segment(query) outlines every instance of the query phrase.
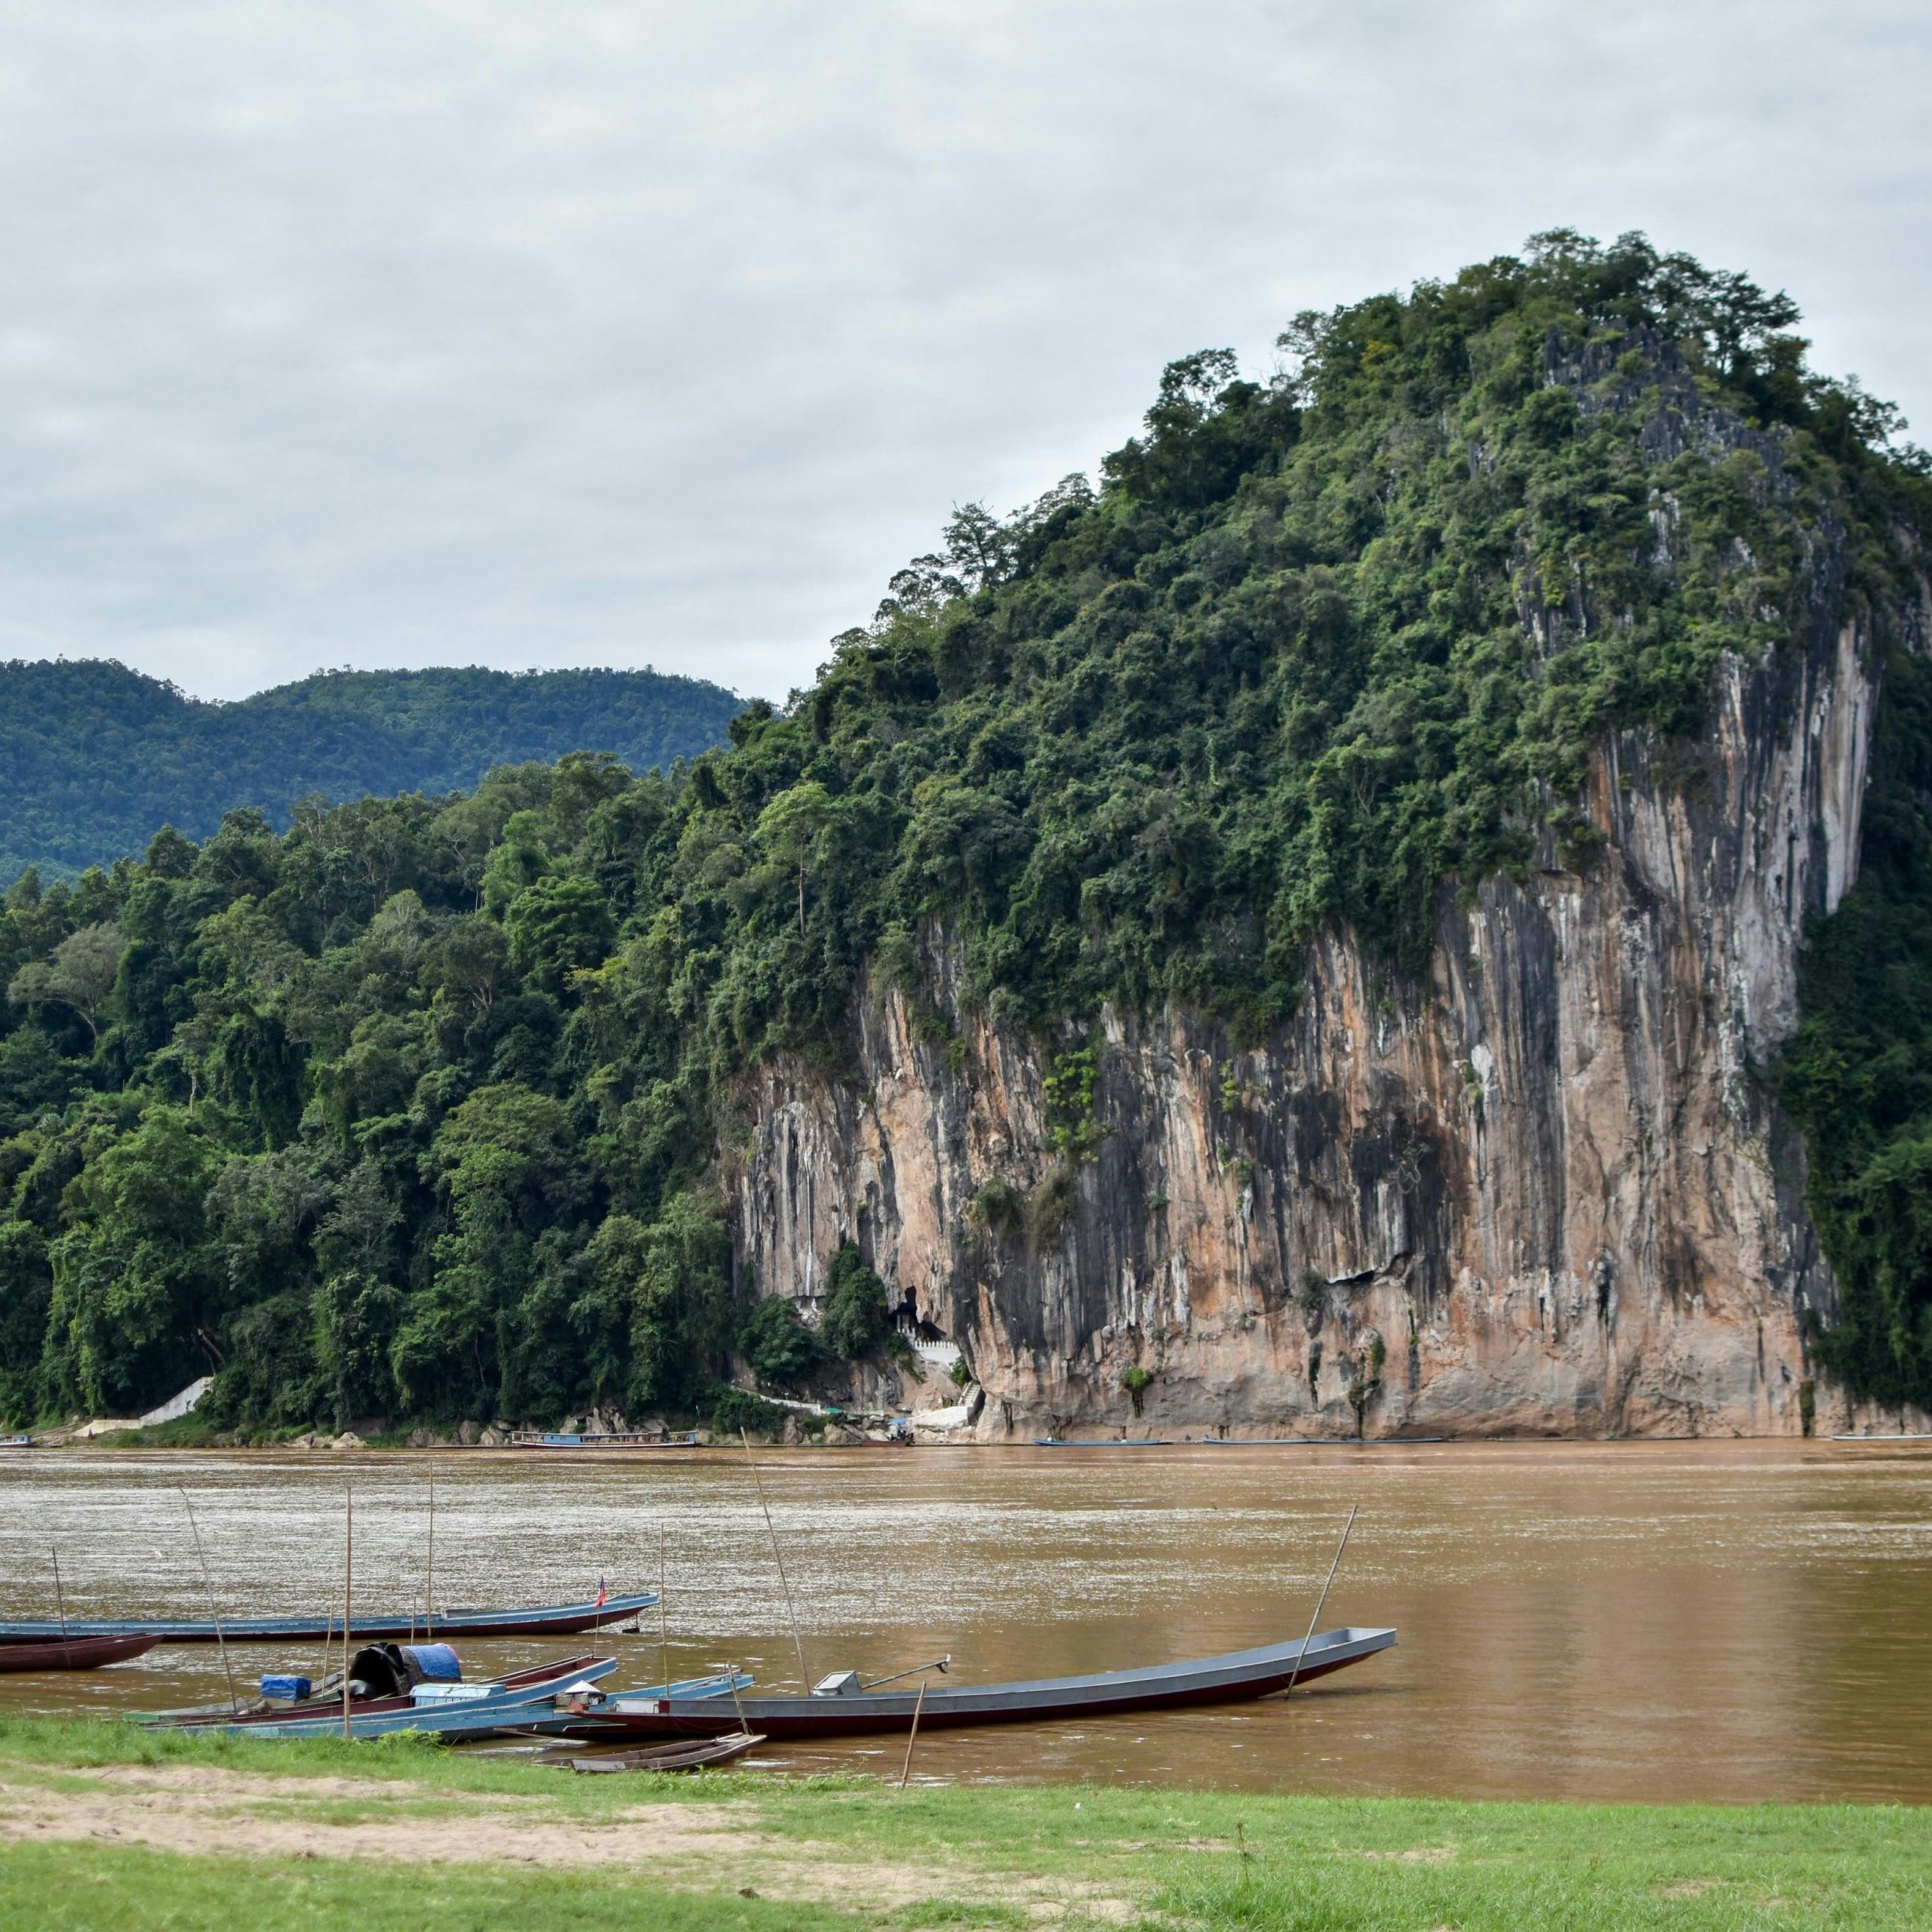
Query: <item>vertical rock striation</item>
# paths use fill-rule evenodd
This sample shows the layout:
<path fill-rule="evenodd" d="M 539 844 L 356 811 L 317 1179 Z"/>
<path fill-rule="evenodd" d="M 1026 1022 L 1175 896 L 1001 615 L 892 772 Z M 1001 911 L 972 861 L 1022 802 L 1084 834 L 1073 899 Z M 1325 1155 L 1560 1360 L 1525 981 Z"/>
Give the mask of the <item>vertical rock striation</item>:
<path fill-rule="evenodd" d="M 754 1083 L 752 1142 L 733 1183 L 738 1251 L 762 1290 L 812 1301 L 826 1259 L 851 1234 L 922 1321 L 958 1342 L 987 1393 L 982 1432 L 1107 1425 L 1133 1419 L 1127 1371 L 1145 1369 L 1144 1417 L 1163 1429 L 1333 1432 L 1368 1432 L 1797 1433 L 1801 1427 L 1804 1311 L 1830 1314 L 1834 1287 L 1802 1209 L 1802 1152 L 1772 1106 L 1761 1070 L 1795 1020 L 1796 955 L 1806 913 L 1832 907 L 1854 879 L 1874 690 L 1854 627 L 1817 632 L 1801 651 L 1725 667 L 1712 722 L 1693 757 L 1623 737 L 1605 746 L 1592 774 L 1590 814 L 1606 842 L 1593 863 L 1442 896 L 1432 986 L 1388 986 L 1344 935 L 1317 949 L 1297 1020 L 1263 1048 L 1238 1051 L 1215 1024 L 1181 1012 L 1146 1026 L 1106 1014 L 1096 1092 L 1099 1145 L 1071 1174 L 1049 1151 L 1042 1063 L 1035 1048 L 958 1010 L 952 954 L 935 935 L 931 964 L 959 1030 L 921 1026 L 898 990 L 870 991 L 854 1014 L 854 1075 L 842 1083 L 780 1063 Z"/>

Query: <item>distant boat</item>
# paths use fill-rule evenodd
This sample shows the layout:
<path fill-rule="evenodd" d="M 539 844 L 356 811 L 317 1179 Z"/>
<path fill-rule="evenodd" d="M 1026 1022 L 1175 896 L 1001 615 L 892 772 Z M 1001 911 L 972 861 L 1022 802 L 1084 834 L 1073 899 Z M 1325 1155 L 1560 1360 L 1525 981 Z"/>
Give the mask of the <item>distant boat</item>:
<path fill-rule="evenodd" d="M 211 1620 L 67 1618 L 64 1629 L 57 1620 L 22 1620 L 0 1622 L 0 1639 L 145 1635 L 168 1642 L 229 1641 L 302 1641 L 318 1644 L 340 1634 L 340 1620 L 309 1617 L 223 1617 L 218 1629 Z M 577 1634 L 623 1621 L 657 1604 L 655 1593 L 644 1593 L 577 1603 L 515 1609 L 437 1611 L 432 1622 L 436 1636 L 536 1636 Z M 407 1641 L 426 1632 L 423 1614 L 418 1611 L 355 1612 L 352 1636 L 364 1641 Z"/>
<path fill-rule="evenodd" d="M 580 1435 L 528 1432 L 514 1434 L 510 1440 L 512 1447 L 534 1447 L 550 1449 L 574 1449 L 617 1447 L 658 1451 L 699 1447 L 695 1432 L 672 1438 L 629 1432 L 599 1435 Z"/>
<path fill-rule="evenodd" d="M 1932 1440 L 1932 1432 L 1898 1432 L 1884 1435 L 1850 1432 L 1834 1434 L 1831 1440 L 1841 1442 L 1890 1442 Z"/>
<path fill-rule="evenodd" d="M 1258 1698 L 1333 1672 L 1393 1645 L 1394 1629 L 1349 1627 L 1300 1640 L 1197 1660 L 1107 1672 L 990 1685 L 927 1684 L 923 1690 L 866 1692 L 852 1672 L 839 1673 L 809 1695 L 696 1700 L 632 1693 L 592 1693 L 580 1712 L 562 1712 L 528 1727 L 540 1734 L 592 1743 L 633 1737 L 719 1737 L 742 1729 L 781 1740 L 878 1732 L 907 1732 L 916 1713 L 922 1729 L 1091 1718 L 1134 1712 L 1226 1703 Z"/>
<path fill-rule="evenodd" d="M 32 1436 L 26 1433 L 0 1437 L 0 1450 L 21 1450 L 29 1449 L 34 1446 Z"/>
<path fill-rule="evenodd" d="M 1297 1437 L 1267 1438 L 1237 1438 L 1208 1436 L 1201 1438 L 1201 1446 L 1259 1447 L 1392 1447 L 1444 1442 L 1447 1438 L 1437 1435 L 1419 1437 L 1361 1438 Z"/>
<path fill-rule="evenodd" d="M 1109 1438 L 1066 1439 L 1050 1435 L 1034 1438 L 1034 1446 L 1080 1448 L 1118 1448 L 1175 1445 L 1166 1438 Z"/>
<path fill-rule="evenodd" d="M 118 1636 L 81 1636 L 65 1639 L 0 1639 L 0 1674 L 85 1670 L 121 1662 L 140 1655 L 155 1647 L 162 1639 L 150 1633 L 138 1632 Z"/>

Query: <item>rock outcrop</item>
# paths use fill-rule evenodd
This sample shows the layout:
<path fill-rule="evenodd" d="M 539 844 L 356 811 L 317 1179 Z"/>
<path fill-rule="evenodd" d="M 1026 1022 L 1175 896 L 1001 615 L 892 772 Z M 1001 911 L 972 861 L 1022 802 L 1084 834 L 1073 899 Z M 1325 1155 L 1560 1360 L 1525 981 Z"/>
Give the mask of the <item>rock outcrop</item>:
<path fill-rule="evenodd" d="M 1857 1419 L 1807 1366 L 1807 1311 L 1829 1319 L 1836 1290 L 1803 1208 L 1803 1149 L 1774 1106 L 1764 1072 L 1797 1016 L 1797 956 L 1807 913 L 1832 909 L 1854 880 L 1875 690 L 1865 638 L 1844 621 L 1828 543 L 1816 561 L 1810 619 L 1787 648 L 1720 672 L 1707 728 L 1695 745 L 1619 735 L 1594 760 L 1580 857 L 1566 863 L 1551 838 L 1536 871 L 1440 895 L 1431 983 L 1392 984 L 1342 934 L 1316 949 L 1294 1023 L 1258 1049 L 1186 1011 L 1141 1024 L 1109 1012 L 1098 1032 L 1094 1146 L 1076 1163 L 1052 1152 L 1043 1053 L 963 1008 L 955 954 L 940 932 L 928 940 L 939 1020 L 876 986 L 855 1006 L 848 1081 L 781 1063 L 763 1070 L 746 1096 L 754 1126 L 731 1177 L 737 1254 L 759 1289 L 811 1303 L 836 1243 L 851 1235 L 924 1328 L 955 1341 L 987 1397 L 975 1426 L 982 1435 L 1121 1427 L 1164 1433 L 1793 1435 Z"/>

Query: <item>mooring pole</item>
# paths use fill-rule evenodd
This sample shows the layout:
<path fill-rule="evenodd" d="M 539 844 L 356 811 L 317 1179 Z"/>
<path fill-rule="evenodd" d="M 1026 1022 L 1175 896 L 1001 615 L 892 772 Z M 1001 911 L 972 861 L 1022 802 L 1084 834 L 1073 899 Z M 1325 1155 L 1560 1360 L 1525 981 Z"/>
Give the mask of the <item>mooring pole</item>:
<path fill-rule="evenodd" d="M 352 1737 L 349 1666 L 351 1611 L 352 1587 L 352 1486 L 346 1488 L 346 1506 L 343 1662 L 343 1734 L 346 1740 Z"/>
<path fill-rule="evenodd" d="M 922 1681 L 920 1684 L 910 1730 L 907 1749 L 903 1767 L 900 1789 L 906 1789 L 922 1712 L 926 1684 Z"/>
<path fill-rule="evenodd" d="M 801 1687 L 808 1696 L 811 1688 L 798 1620 L 782 1560 L 782 1555 L 746 1430 L 741 1424 L 741 1438 L 770 1537 L 793 1635 Z"/>
<path fill-rule="evenodd" d="M 1304 1660 L 1308 1642 L 1311 1641 L 1355 1520 L 1359 1506 L 1352 1506 L 1340 1545 L 1321 1593 L 1304 1640 L 1283 1695 L 1292 1691 L 1298 1678 L 1300 1663 Z"/>
<path fill-rule="evenodd" d="M 215 1604 L 208 1569 L 188 1492 L 183 1488 L 180 1490 L 189 1518 L 204 1583 L 205 1592 L 215 1633 L 223 1672 L 230 1697 L 232 1712 L 238 1716 L 238 1701 L 229 1663 L 221 1623 Z"/>

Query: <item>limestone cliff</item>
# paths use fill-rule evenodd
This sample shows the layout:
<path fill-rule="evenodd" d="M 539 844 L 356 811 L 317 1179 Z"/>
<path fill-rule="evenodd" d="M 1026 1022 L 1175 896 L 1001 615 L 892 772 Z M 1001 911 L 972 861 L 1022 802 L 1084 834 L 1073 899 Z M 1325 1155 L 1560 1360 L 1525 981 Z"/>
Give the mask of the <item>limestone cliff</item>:
<path fill-rule="evenodd" d="M 1602 747 L 1588 795 L 1601 848 L 1571 870 L 1550 850 L 1534 876 L 1441 897 L 1432 984 L 1389 984 L 1343 935 L 1317 949 L 1296 1021 L 1262 1048 L 1241 1051 L 1215 1025 L 1181 1011 L 1146 1025 L 1106 1014 L 1094 1100 L 1098 1144 L 1075 1168 L 1050 1152 L 1041 1052 L 960 1008 L 952 951 L 934 934 L 930 969 L 956 1032 L 920 1023 L 899 991 L 869 989 L 853 1014 L 854 1076 L 836 1082 L 783 1063 L 765 1070 L 749 1096 L 755 1127 L 732 1180 L 738 1252 L 761 1288 L 811 1303 L 826 1256 L 851 1235 L 923 1326 L 957 1343 L 985 1392 L 980 1434 L 1136 1425 L 1166 1432 L 1367 1432 L 1798 1433 L 1813 1398 L 1803 1331 L 1807 1309 L 1829 1317 L 1835 1290 L 1802 1208 L 1802 1149 L 1773 1106 L 1761 1072 L 1795 1017 L 1795 959 L 1807 912 L 1832 908 L 1854 879 L 1875 689 L 1857 628 L 1820 620 L 1797 648 L 1724 667 L 1707 731 L 1694 749 L 1621 737 Z M 1841 1398 L 1819 1392 L 1820 1429 L 1854 1419 Z"/>
<path fill-rule="evenodd" d="M 836 1081 L 781 1061 L 755 1076 L 746 1096 L 752 1132 L 730 1175 L 738 1257 L 760 1291 L 811 1302 L 837 1242 L 854 1237 L 924 1330 L 956 1342 L 986 1398 L 973 1423 L 981 1435 L 1128 1426 L 1161 1432 L 1786 1434 L 1855 1425 L 1858 1413 L 1807 1364 L 1807 1314 L 1830 1319 L 1837 1291 L 1803 1208 L 1804 1149 L 1772 1100 L 1765 1069 L 1797 1019 L 1797 958 L 1807 915 L 1832 910 L 1854 881 L 1876 691 L 1869 638 L 1844 616 L 1843 533 L 1827 521 L 1809 534 L 1805 583 L 1788 643 L 1755 662 L 1726 659 L 1696 742 L 1623 734 L 1598 747 L 1578 822 L 1521 875 L 1440 892 L 1429 983 L 1397 984 L 1343 933 L 1315 949 L 1294 1023 L 1253 1049 L 1195 1014 L 1102 1017 L 1091 1151 L 1055 1155 L 1045 1078 L 1054 1048 L 1001 1033 L 961 1001 L 957 949 L 930 932 L 923 1018 L 897 989 L 868 986 L 851 1016 L 851 1076 Z M 1705 408 L 1666 345 L 1656 345 L 1647 380 L 1672 392 L 1645 435 L 1754 453 L 1780 483 L 1780 445 Z M 1601 349 L 1546 365 L 1586 409 L 1632 407 Z M 1522 621 L 1552 651 L 1592 614 L 1543 598 L 1521 559 Z M 1658 560 L 1669 567 L 1675 510 L 1666 496 L 1653 507 Z"/>

